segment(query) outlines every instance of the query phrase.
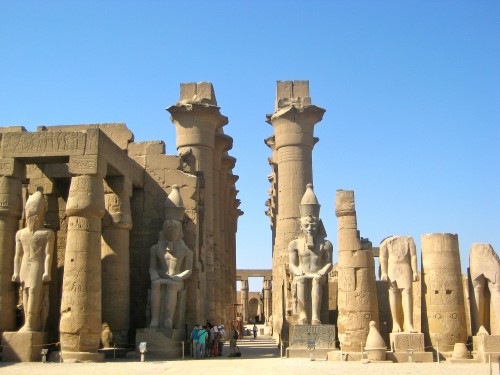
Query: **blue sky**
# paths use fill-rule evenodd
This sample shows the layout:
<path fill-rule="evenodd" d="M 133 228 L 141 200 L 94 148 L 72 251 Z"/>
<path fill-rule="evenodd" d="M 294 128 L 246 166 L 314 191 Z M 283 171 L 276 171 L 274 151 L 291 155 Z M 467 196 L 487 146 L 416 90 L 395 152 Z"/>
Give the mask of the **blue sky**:
<path fill-rule="evenodd" d="M 178 101 L 180 82 L 212 81 L 222 113 L 230 118 L 224 131 L 235 139 L 231 154 L 238 159 L 234 172 L 240 176 L 237 186 L 245 215 L 240 218 L 237 239 L 238 268 L 271 268 L 271 235 L 268 218 L 264 214 L 267 195 L 270 151 L 262 140 L 272 134 L 272 127 L 264 122 L 266 113 L 273 113 L 276 80 L 308 79 L 313 103 L 328 110 L 314 132 L 320 139 L 313 152 L 314 186 L 322 207 L 321 214 L 331 241 L 337 248 L 337 221 L 333 209 L 336 189 L 354 189 L 361 236 L 370 238 L 376 246 L 384 237 L 394 234 L 414 236 L 420 253 L 420 235 L 427 233 L 451 232 L 459 235 L 462 267 L 465 271 L 472 242 L 488 242 L 499 252 L 500 244 L 500 3 L 496 1 L 158 1 L 0 1 L 0 9 L 0 126 L 23 125 L 32 132 L 40 125 L 123 122 L 134 132 L 136 141 L 164 139 L 168 154 L 175 154 L 175 132 L 165 108 Z"/>

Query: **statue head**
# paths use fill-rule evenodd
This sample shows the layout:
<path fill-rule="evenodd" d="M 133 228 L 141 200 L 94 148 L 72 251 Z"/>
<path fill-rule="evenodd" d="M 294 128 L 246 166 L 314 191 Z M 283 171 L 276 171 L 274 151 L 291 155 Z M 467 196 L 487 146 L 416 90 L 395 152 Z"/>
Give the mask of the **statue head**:
<path fill-rule="evenodd" d="M 46 208 L 45 200 L 42 191 L 37 191 L 29 197 L 26 203 L 25 211 L 26 221 L 27 226 L 32 232 L 44 226 L 44 220 Z"/>
<path fill-rule="evenodd" d="M 165 240 L 170 241 L 176 241 L 180 239 L 182 239 L 183 235 L 182 224 L 180 221 L 173 219 L 168 219 L 163 222 L 163 226 L 162 231 L 164 235 Z"/>
<path fill-rule="evenodd" d="M 320 214 L 320 205 L 315 194 L 313 190 L 313 185 L 309 183 L 306 187 L 306 190 L 302 198 L 299 208 L 301 216 L 300 221 L 301 229 L 305 237 L 308 248 L 314 248 L 314 239 L 318 232 L 318 229 L 320 225 L 319 212 Z"/>

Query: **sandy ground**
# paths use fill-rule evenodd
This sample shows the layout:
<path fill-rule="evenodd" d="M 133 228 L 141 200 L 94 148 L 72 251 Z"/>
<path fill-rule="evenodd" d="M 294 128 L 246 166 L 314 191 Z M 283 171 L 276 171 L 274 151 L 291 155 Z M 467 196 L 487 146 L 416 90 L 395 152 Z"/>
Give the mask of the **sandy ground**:
<path fill-rule="evenodd" d="M 0 374 L 31 375 L 72 375 L 93 374 L 98 375 L 144 374 L 151 375 L 164 374 L 195 375 L 199 374 L 230 375 L 250 375 L 277 374 L 288 375 L 309 374 L 314 375 L 333 374 L 380 375 L 394 374 L 457 375 L 490 375 L 490 366 L 486 364 L 406 363 L 399 364 L 383 363 L 367 363 L 353 362 L 311 361 L 307 359 L 280 359 L 275 342 L 265 337 L 258 337 L 257 340 L 249 339 L 240 340 L 239 344 L 242 354 L 242 358 L 227 358 L 228 346 L 224 347 L 225 357 L 211 358 L 199 360 L 188 358 L 184 360 L 154 361 L 149 361 L 146 354 L 146 362 L 142 363 L 138 360 L 116 360 L 103 363 L 0 363 Z M 496 362 L 492 367 L 492 374 L 499 374 L 499 366 Z"/>

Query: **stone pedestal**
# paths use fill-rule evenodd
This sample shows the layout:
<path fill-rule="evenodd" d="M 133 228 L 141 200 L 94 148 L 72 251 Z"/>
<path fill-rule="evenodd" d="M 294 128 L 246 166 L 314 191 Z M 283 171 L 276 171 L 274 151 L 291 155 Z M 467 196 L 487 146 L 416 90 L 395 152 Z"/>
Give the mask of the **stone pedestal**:
<path fill-rule="evenodd" d="M 500 350 L 500 335 L 483 335 L 479 336 L 473 336 L 473 356 L 481 362 L 487 363 L 491 356 L 491 362 L 499 362 Z"/>
<path fill-rule="evenodd" d="M 3 346 L 2 358 L 3 362 L 34 362 L 41 361 L 42 357 L 41 354 L 41 350 L 48 347 L 48 334 L 45 332 L 4 332 L 2 335 L 2 348 Z"/>
<path fill-rule="evenodd" d="M 170 359 L 182 357 L 182 341 L 184 340 L 185 334 L 184 330 L 180 329 L 167 330 L 163 329 L 146 328 L 136 330 L 136 347 L 138 347 L 141 342 L 147 342 L 147 347 L 146 358 L 151 357 L 155 359 Z"/>
<path fill-rule="evenodd" d="M 329 352 L 335 349 L 335 339 L 336 325 L 290 325 L 289 331 L 290 345 L 287 351 L 287 356 L 291 358 L 309 358 L 308 340 L 312 339 L 315 340 L 315 345 L 314 356 L 318 359 L 326 359 Z"/>
<path fill-rule="evenodd" d="M 399 333 L 390 333 L 390 347 L 392 351 L 388 353 L 387 358 L 395 362 L 433 362 L 433 352 L 425 352 L 424 339 L 424 333 L 407 333 L 401 332 Z"/>

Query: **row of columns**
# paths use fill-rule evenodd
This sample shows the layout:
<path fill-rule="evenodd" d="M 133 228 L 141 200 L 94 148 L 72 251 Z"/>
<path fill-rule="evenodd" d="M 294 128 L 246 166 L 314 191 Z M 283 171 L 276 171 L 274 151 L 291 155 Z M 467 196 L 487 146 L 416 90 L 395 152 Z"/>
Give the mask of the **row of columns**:
<path fill-rule="evenodd" d="M 272 282 L 270 279 L 264 278 L 263 285 L 263 311 L 265 323 L 269 322 L 272 312 Z M 245 323 L 249 321 L 249 287 L 248 278 L 241 278 L 240 291 L 240 302 L 242 307 L 241 310 L 243 322 Z"/>
<path fill-rule="evenodd" d="M 228 320 L 227 307 L 235 302 L 235 287 L 225 289 L 225 285 L 236 285 L 235 235 L 237 218 L 243 213 L 238 209 L 239 202 L 236 198 L 237 192 L 234 184 L 238 178 L 232 174 L 235 160 L 226 153 L 232 148 L 232 138 L 224 134 L 222 127 L 228 123 L 228 119 L 220 113 L 220 109 L 217 104 L 212 84 L 208 82 L 181 84 L 180 101 L 167 109 L 176 128 L 176 146 L 179 155 L 190 154 L 195 158 L 195 173 L 203 178 L 204 193 L 200 207 L 202 211 L 201 248 L 200 259 L 197 259 L 196 266 L 201 268 L 200 293 L 204 300 L 197 319 L 207 319 L 213 322 L 222 322 Z"/>
<path fill-rule="evenodd" d="M 64 272 L 61 303 L 61 315 L 59 327 L 62 355 L 64 359 L 99 360 L 100 355 L 96 353 L 100 345 L 101 327 L 102 322 L 106 322 L 115 334 L 117 345 L 126 344 L 129 325 L 130 297 L 129 286 L 129 232 L 132 226 L 130 208 L 131 184 L 123 177 L 112 177 L 105 181 L 106 166 L 99 160 L 100 168 L 96 169 L 95 174 L 81 174 L 71 166 L 77 164 L 70 161 L 71 181 L 66 205 L 67 225 L 66 247 L 64 255 Z M 16 328 L 15 311 L 18 297 L 16 285 L 11 282 L 15 244 L 15 235 L 19 227 L 19 221 L 22 211 L 22 182 L 26 173 L 25 164 L 15 159 L 1 159 L 1 166 L 11 165 L 11 168 L 0 169 L 0 263 L 0 331 L 11 331 Z M 47 186 L 47 182 L 33 177 L 30 181 L 30 191 L 38 182 Z M 51 292 L 57 291 L 57 277 L 52 277 Z M 47 200 L 58 198 L 52 193 L 58 193 L 54 188 L 48 192 Z M 101 227 L 101 220 L 105 214 L 109 217 Z M 51 302 L 54 306 L 55 297 L 52 292 Z M 52 229 L 58 230 L 51 224 Z M 52 305 L 50 310 L 55 312 Z"/>

